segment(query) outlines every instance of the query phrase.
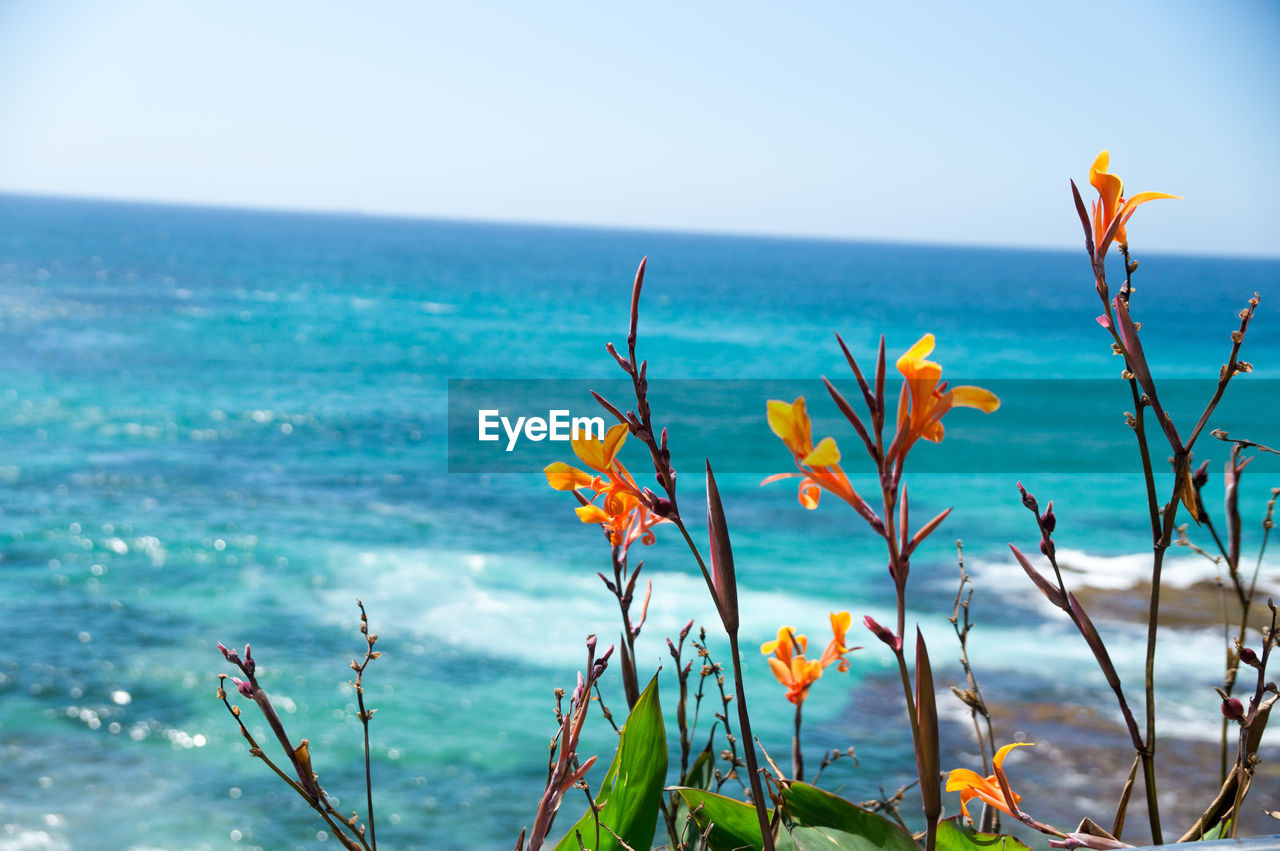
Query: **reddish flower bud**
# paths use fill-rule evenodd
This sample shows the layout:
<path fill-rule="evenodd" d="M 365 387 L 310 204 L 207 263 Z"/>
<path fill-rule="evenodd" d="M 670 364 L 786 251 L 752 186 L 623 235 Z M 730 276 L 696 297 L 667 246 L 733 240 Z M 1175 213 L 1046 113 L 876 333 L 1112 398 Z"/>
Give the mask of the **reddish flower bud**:
<path fill-rule="evenodd" d="M 240 680 L 233 677 L 231 679 L 236 686 L 239 693 L 246 697 L 250 698 L 254 698 L 253 687 L 249 682 Z"/>
<path fill-rule="evenodd" d="M 886 628 L 881 625 L 870 616 L 864 617 L 864 624 L 875 636 L 892 649 L 895 653 L 901 650 L 902 645 L 901 640 Z"/>
<path fill-rule="evenodd" d="M 1051 500 L 1047 509 L 1040 519 L 1040 523 L 1046 534 L 1052 535 L 1056 527 L 1056 516 L 1053 511 L 1053 504 Z"/>
<path fill-rule="evenodd" d="M 1223 701 L 1221 705 L 1222 714 L 1229 719 L 1238 721 L 1243 720 L 1244 714 L 1243 706 L 1240 700 L 1236 698 L 1230 698 Z"/>
<path fill-rule="evenodd" d="M 669 498 L 655 496 L 653 502 L 653 511 L 660 516 L 666 518 L 671 518 L 676 516 L 672 502 Z M 671 478 L 674 482 L 674 473 L 672 473 Z"/>
<path fill-rule="evenodd" d="M 1035 513 L 1039 514 L 1038 502 L 1034 496 L 1026 491 L 1021 482 L 1017 482 L 1017 486 L 1020 493 L 1024 506 Z"/>
<path fill-rule="evenodd" d="M 1204 487 L 1208 481 L 1208 472 L 1209 462 L 1207 459 L 1197 468 L 1192 477 L 1192 482 L 1193 486 L 1197 491 Z"/>
<path fill-rule="evenodd" d="M 1258 658 L 1255 652 L 1250 648 L 1246 647 L 1242 647 L 1239 652 L 1239 660 L 1244 663 L 1253 667 L 1258 667 Z"/>

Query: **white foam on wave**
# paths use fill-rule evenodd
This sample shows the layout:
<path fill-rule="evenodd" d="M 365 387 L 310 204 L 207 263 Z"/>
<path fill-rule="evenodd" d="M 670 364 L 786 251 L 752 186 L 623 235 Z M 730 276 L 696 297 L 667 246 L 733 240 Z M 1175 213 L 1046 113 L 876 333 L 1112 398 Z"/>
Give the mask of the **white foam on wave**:
<path fill-rule="evenodd" d="M 388 548 L 376 550 L 330 550 L 335 576 L 322 596 L 323 616 L 334 623 L 349 624 L 352 592 L 364 599 L 379 632 L 434 639 L 467 652 L 517 658 L 538 665 L 572 664 L 582 659 L 584 636 L 597 633 L 603 646 L 619 640 L 620 620 L 616 602 L 595 574 L 600 564 L 559 564 L 545 554 L 496 554 L 470 551 Z M 970 635 L 971 657 L 988 670 L 1035 672 L 1058 670 L 1069 679 L 1094 668 L 1093 656 L 1065 617 L 1046 603 L 1047 615 L 1039 624 L 979 623 Z M 847 643 L 864 645 L 881 656 L 879 643 L 860 623 L 867 614 L 891 628 L 897 615 L 887 608 L 857 606 L 856 601 L 826 598 L 779 590 L 738 589 L 743 653 L 774 637 L 779 626 L 791 625 L 818 646 L 824 645 L 830 611 L 849 609 L 855 618 Z M 666 659 L 665 637 L 674 637 L 690 618 L 718 636 L 720 623 L 701 576 L 695 573 L 645 572 L 636 588 L 633 618 L 639 615 L 647 579 L 653 580 L 653 595 L 638 652 Z M 1169 654 L 1186 676 L 1195 676 L 1221 665 L 1221 636 L 1213 632 L 1168 631 Z M 921 608 L 908 612 L 908 633 L 919 623 L 936 659 L 952 659 L 956 640 L 947 619 L 951 603 L 920 597 Z M 1145 633 L 1133 624 L 1100 624 L 1118 670 L 1141 672 Z M 1018 594 L 1043 601 L 1016 565 L 1004 571 L 1019 581 Z M 982 587 L 989 582 L 983 565 Z"/>
<path fill-rule="evenodd" d="M 1091 554 L 1079 549 L 1059 548 L 1056 557 L 1069 590 L 1083 586 L 1103 590 L 1130 590 L 1151 577 L 1152 553 L 1125 554 L 1112 556 Z M 1172 551 L 1166 555 L 1162 570 L 1162 587 L 1186 589 L 1200 583 L 1226 582 L 1225 567 L 1213 563 L 1203 556 L 1188 554 L 1184 551 Z M 992 587 L 1002 592 L 1033 590 L 1033 586 L 1011 552 L 1007 559 L 971 559 L 969 570 L 983 587 Z M 1262 595 L 1280 595 L 1280 563 L 1267 557 L 1258 573 L 1258 593 Z M 1025 552 L 1035 568 L 1052 581 L 1052 569 L 1047 558 L 1038 552 Z M 1242 568 L 1246 581 L 1251 578 L 1255 562 L 1245 558 Z"/>
<path fill-rule="evenodd" d="M 4 825 L 0 837 L 0 851 L 69 851 L 71 847 L 65 840 L 44 830 L 30 830 L 21 828 L 15 825 Z"/>
<path fill-rule="evenodd" d="M 377 632 L 403 640 L 438 642 L 471 655 L 498 657 L 540 667 L 579 667 L 585 659 L 584 638 L 597 633 L 601 648 L 620 642 L 618 604 L 593 571 L 598 565 L 558 565 L 549 556 L 394 548 L 373 550 L 332 551 L 335 576 L 320 598 L 324 620 L 349 627 L 353 591 L 365 601 Z M 999 675 L 1005 681 L 1025 677 L 1029 688 L 1044 689 L 1047 679 L 1078 690 L 1100 711 L 1121 720 L 1109 689 L 1087 644 L 1062 613 L 1050 607 L 1048 617 L 1029 623 L 977 622 L 969 636 L 968 651 L 980 681 Z M 1210 689 L 1221 679 L 1223 638 L 1218 630 L 1164 629 L 1156 671 L 1162 732 L 1179 738 L 1216 740 L 1217 700 Z M 785 624 L 809 636 L 813 647 L 825 645 L 830 611 L 848 608 L 855 618 L 846 643 L 866 647 L 850 658 L 859 670 L 886 670 L 893 666 L 892 656 L 860 623 L 867 614 L 891 628 L 897 615 L 889 609 L 833 604 L 830 599 L 779 590 L 740 590 L 743 657 L 750 666 L 759 646 Z M 645 665 L 671 664 L 664 639 L 674 637 L 690 618 L 707 627 L 719 659 L 726 662 L 719 621 L 700 575 L 654 571 L 649 616 L 637 646 L 638 660 Z M 940 710 L 956 720 L 967 719 L 967 710 L 945 693 L 950 683 L 961 684 L 956 637 L 948 621 L 950 602 L 930 597 L 917 602 L 939 605 L 907 612 L 908 636 L 919 623 L 938 675 Z M 1140 710 L 1145 654 L 1145 626 L 1096 622 L 1136 711 Z M 1015 564 L 1025 599 L 1041 598 Z M 638 616 L 645 589 L 643 573 L 632 612 Z M 1111 560 L 1099 559 L 1094 563 L 1105 568 Z"/>

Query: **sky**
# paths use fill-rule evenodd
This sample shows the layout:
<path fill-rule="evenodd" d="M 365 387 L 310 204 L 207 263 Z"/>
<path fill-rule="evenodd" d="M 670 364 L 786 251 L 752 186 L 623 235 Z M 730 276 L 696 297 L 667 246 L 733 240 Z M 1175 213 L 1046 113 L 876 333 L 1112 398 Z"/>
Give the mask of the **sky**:
<path fill-rule="evenodd" d="M 1262 0 L 1043 3 L 1009 2 L 653 2 L 246 2 L 0 0 L 0 192 L 486 220 L 926 242 L 1079 248 L 1082 238 L 1067 179 L 1085 186 L 1093 156 L 1106 147 L 1129 192 L 1158 190 L 1186 197 L 1142 207 L 1128 232 L 1135 250 L 1280 256 L 1280 4 Z"/>

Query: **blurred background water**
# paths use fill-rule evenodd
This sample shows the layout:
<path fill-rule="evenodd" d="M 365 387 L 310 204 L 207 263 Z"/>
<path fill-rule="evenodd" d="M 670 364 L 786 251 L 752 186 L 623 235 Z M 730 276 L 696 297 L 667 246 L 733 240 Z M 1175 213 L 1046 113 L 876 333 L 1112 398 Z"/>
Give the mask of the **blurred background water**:
<path fill-rule="evenodd" d="M 617 640 L 616 605 L 594 574 L 609 564 L 603 541 L 537 473 L 448 472 L 449 379 L 616 379 L 605 342 L 625 343 L 630 286 L 639 258 L 649 255 L 639 343 L 654 379 L 764 379 L 805 392 L 860 483 L 854 436 L 812 386 L 816 375 L 847 376 L 834 330 L 869 367 L 881 332 L 892 358 L 931 331 L 946 375 L 980 382 L 1081 379 L 1115 396 L 1112 416 L 1095 424 L 1100 441 L 1124 435 L 1125 399 L 1084 254 L 710 236 L 144 206 L 0 196 L 0 609 L 7 627 L 0 655 L 0 848 L 309 848 L 324 839 L 309 808 L 251 758 L 214 691 L 226 664 L 214 645 L 253 643 L 262 682 L 280 704 L 293 737 L 308 736 L 322 782 L 347 808 L 364 809 L 358 727 L 347 662 L 360 652 L 356 598 L 364 599 L 385 655 L 369 669 L 380 831 L 388 848 L 508 847 L 535 812 L 554 724 L 552 688 L 571 687 L 588 632 Z M 913 562 L 911 619 L 922 622 L 942 683 L 960 682 L 949 624 L 958 537 L 977 582 L 970 655 L 991 700 L 1009 708 L 999 738 L 1028 737 L 1045 745 L 1017 765 L 1033 782 L 1060 792 L 1042 818 L 1091 806 L 1098 777 L 1053 768 L 1091 740 L 1092 715 L 1066 724 L 1043 707 L 1074 702 L 1114 726 L 1113 704 L 1080 639 L 1051 613 L 1007 555 L 1010 540 L 1033 552 L 1038 538 L 1007 470 L 912 476 L 912 517 L 957 509 Z M 791 713 L 755 646 L 788 622 L 820 644 L 830 610 L 889 618 L 894 603 L 880 548 L 851 512 L 831 498 L 809 513 L 786 484 L 761 488 L 755 470 L 725 474 L 721 482 L 736 547 L 755 732 L 775 756 L 788 753 Z M 1134 314 L 1158 376 L 1215 379 L 1248 296 L 1263 295 L 1242 355 L 1256 366 L 1247 414 L 1274 424 L 1280 404 L 1265 382 L 1280 377 L 1280 323 L 1273 319 L 1280 261 L 1141 254 Z M 1140 478 L 1044 441 L 1044 466 L 1021 478 L 1043 502 L 1056 501 L 1059 547 L 1076 583 L 1109 592 L 1137 583 L 1150 561 Z M 855 745 L 860 762 L 833 765 L 823 781 L 857 800 L 914 776 L 906 723 L 896 708 L 889 654 L 858 629 L 851 673 L 828 672 L 805 704 L 807 752 Z M 1160 677 L 1162 730 L 1189 753 L 1216 738 L 1222 635 L 1195 624 L 1166 632 Z M 663 528 L 643 556 L 655 593 L 637 651 L 641 672 L 670 667 L 664 640 L 695 616 L 725 659 L 703 584 L 679 539 Z M 1142 630 L 1121 615 L 1098 617 L 1139 703 Z M 1245 476 L 1246 552 L 1257 552 L 1263 506 L 1280 467 L 1264 457 Z M 977 760 L 960 705 L 943 693 L 948 767 Z M 1169 581 L 1184 588 L 1215 577 L 1213 565 L 1174 551 Z M 1212 459 L 1208 503 L 1218 510 L 1225 445 L 1206 437 L 1197 456 Z M 1037 429 L 1036 410 L 991 415 L 1010 443 Z M 613 733 L 596 717 L 588 741 L 606 764 Z M 736 442 L 709 435 L 714 460 L 733 470 Z M 959 436 L 982 415 L 960 410 L 947 416 L 948 434 Z M 701 501 L 697 464 L 680 479 L 687 506 Z M 1269 444 L 1277 435 L 1241 432 L 1232 420 L 1209 423 Z M 769 469 L 788 471 L 792 459 L 778 442 Z M 1277 587 L 1277 559 L 1263 563 L 1263 587 Z M 611 672 L 605 698 L 625 706 Z M 571 799 L 559 825 L 566 828 L 582 805 Z"/>

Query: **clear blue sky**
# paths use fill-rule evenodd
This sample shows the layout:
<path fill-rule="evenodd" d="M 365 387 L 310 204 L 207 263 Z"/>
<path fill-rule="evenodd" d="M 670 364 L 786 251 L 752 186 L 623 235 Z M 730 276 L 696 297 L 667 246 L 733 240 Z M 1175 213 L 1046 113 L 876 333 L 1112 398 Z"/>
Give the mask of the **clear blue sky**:
<path fill-rule="evenodd" d="M 1077 247 L 1080 243 L 1066 179 L 1085 183 L 1090 160 L 1104 146 L 1130 191 L 1161 190 L 1188 199 L 1144 206 L 1129 231 L 1135 249 L 1280 255 L 1280 4 L 1258 0 L 1048 3 L 690 2 L 244 2 L 0 0 L 0 191 L 466 218 L 946 242 Z"/>

